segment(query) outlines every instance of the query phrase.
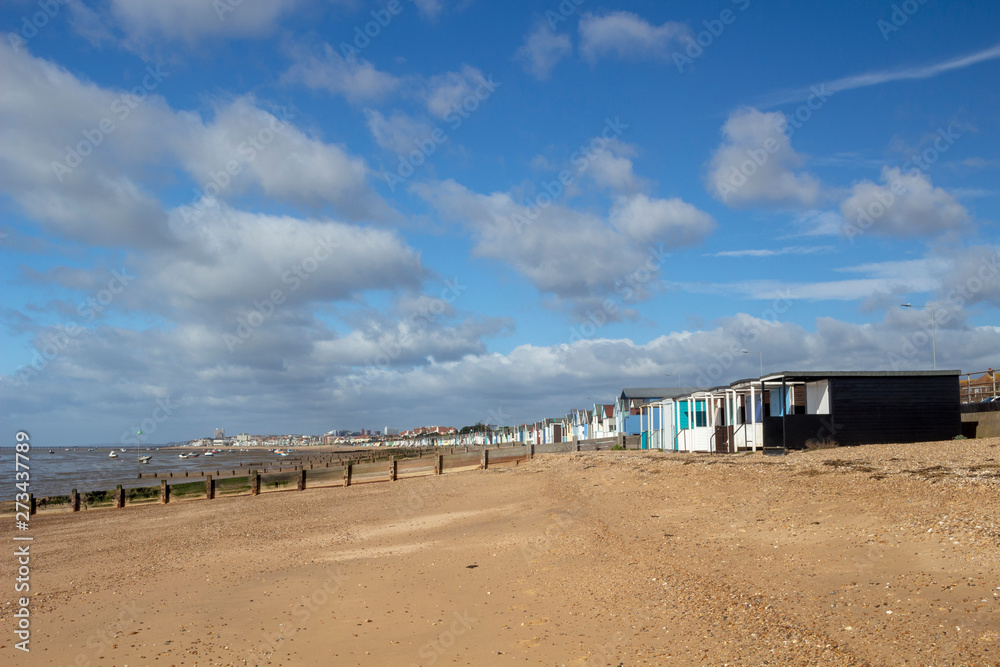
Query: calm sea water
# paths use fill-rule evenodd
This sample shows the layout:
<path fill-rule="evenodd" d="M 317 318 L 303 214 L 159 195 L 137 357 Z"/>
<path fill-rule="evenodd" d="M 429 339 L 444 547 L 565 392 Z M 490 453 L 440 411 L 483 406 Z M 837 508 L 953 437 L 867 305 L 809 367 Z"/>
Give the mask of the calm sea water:
<path fill-rule="evenodd" d="M 138 470 L 144 473 L 240 469 L 241 465 L 249 470 L 249 464 L 272 463 L 293 464 L 295 456 L 281 457 L 267 451 L 227 452 L 209 457 L 201 456 L 190 459 L 179 459 L 178 454 L 184 450 L 152 449 L 143 448 L 140 454 L 153 456 L 148 464 L 138 464 L 136 447 L 129 448 L 125 453 L 115 449 L 118 458 L 109 458 L 110 447 L 101 447 L 89 452 L 87 448 L 49 448 L 32 446 L 29 456 L 30 490 L 37 497 L 69 494 L 74 488 L 81 492 L 101 490 L 113 490 L 119 483 L 128 488 L 146 486 L 159 486 L 159 479 L 137 479 Z M 12 500 L 17 492 L 15 485 L 15 452 L 12 447 L 0 450 L 0 500 Z"/>

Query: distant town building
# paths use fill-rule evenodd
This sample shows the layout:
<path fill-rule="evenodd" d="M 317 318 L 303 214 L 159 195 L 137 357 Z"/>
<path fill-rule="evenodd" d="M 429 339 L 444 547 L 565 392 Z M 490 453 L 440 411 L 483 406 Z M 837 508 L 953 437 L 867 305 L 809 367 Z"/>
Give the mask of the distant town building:
<path fill-rule="evenodd" d="M 214 439 L 218 440 L 226 438 L 225 437 L 225 429 L 223 428 L 216 428 L 214 434 Z"/>
<path fill-rule="evenodd" d="M 238 442 L 245 442 L 249 441 L 250 437 L 251 436 L 247 433 L 239 433 L 236 438 Z"/>

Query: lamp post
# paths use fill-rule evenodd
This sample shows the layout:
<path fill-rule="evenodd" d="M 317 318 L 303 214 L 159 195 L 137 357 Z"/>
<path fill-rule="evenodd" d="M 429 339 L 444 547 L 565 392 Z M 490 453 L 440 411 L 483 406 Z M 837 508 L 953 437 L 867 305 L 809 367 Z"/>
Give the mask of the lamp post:
<path fill-rule="evenodd" d="M 921 305 L 915 305 L 908 303 L 906 303 L 899 306 L 905 308 L 927 308 L 931 311 L 932 331 L 932 345 L 933 369 L 937 371 L 936 362 L 936 320 L 933 306 L 929 304 Z"/>
<path fill-rule="evenodd" d="M 760 359 L 760 377 L 763 377 L 763 355 L 762 351 L 759 351 Z M 750 354 L 749 350 L 744 349 L 742 352 L 744 354 Z"/>

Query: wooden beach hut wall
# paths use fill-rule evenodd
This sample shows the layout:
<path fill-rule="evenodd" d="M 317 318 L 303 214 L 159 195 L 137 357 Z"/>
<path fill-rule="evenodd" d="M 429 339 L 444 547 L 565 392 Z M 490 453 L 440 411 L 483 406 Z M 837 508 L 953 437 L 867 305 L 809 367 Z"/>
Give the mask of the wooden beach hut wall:
<path fill-rule="evenodd" d="M 763 442 L 766 450 L 804 448 L 810 442 L 831 440 L 843 445 L 849 445 L 946 440 L 961 434 L 959 370 L 933 371 L 786 371 L 762 377 L 762 386 L 770 395 L 769 413 L 763 418 Z"/>

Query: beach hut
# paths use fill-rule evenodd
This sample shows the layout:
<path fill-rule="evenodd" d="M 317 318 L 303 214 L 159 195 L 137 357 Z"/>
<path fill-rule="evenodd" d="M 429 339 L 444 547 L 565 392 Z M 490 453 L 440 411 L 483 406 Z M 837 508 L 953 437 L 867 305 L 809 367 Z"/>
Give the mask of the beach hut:
<path fill-rule="evenodd" d="M 849 445 L 946 440 L 961 434 L 959 370 L 930 371 L 786 371 L 765 375 L 761 380 L 762 388 L 768 395 L 763 422 L 763 443 L 766 450 L 802 449 L 811 442 L 834 441 L 841 445 Z"/>
<path fill-rule="evenodd" d="M 757 382 L 748 379 L 717 387 L 696 390 L 644 404 L 643 447 L 667 451 L 730 453 L 741 451 L 755 451 L 762 446 L 762 397 Z"/>
<path fill-rule="evenodd" d="M 614 406 L 615 416 L 615 429 L 619 434 L 632 435 L 639 435 L 645 429 L 641 406 L 668 398 L 683 396 L 700 388 L 694 387 L 671 387 L 669 388 L 624 388 L 618 397 Z"/>

